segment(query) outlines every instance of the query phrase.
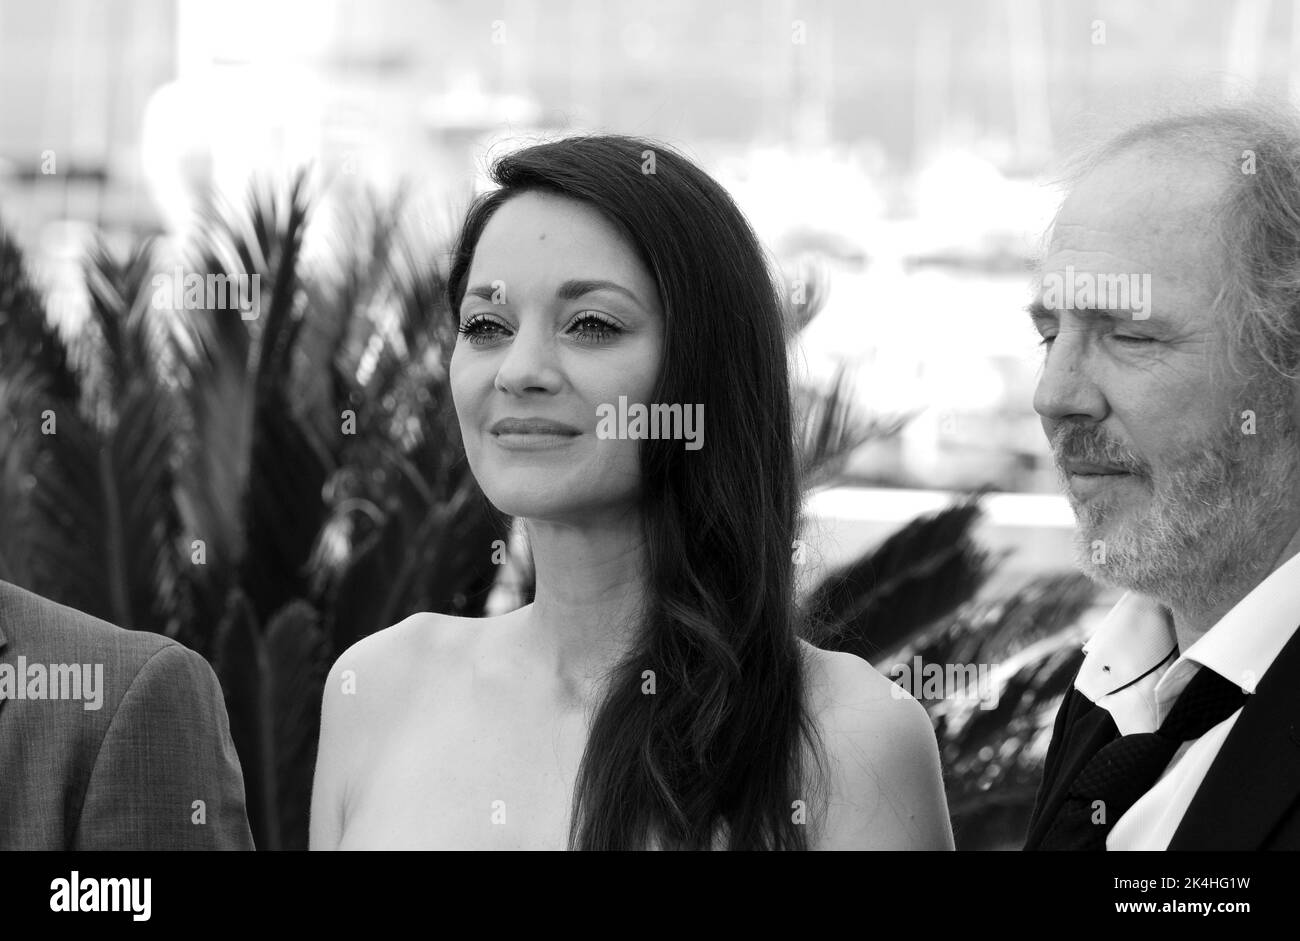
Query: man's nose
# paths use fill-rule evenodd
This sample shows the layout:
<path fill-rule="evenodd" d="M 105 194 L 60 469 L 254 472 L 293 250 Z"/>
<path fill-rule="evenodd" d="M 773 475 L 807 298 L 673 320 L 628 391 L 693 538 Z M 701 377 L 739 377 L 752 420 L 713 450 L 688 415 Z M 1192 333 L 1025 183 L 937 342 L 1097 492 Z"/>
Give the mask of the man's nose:
<path fill-rule="evenodd" d="M 1049 350 L 1034 394 L 1033 405 L 1036 412 L 1046 420 L 1053 422 L 1074 418 L 1083 418 L 1098 422 L 1105 418 L 1108 407 L 1106 399 L 1096 379 L 1090 340 L 1082 331 L 1062 331 L 1054 340 Z"/>
<path fill-rule="evenodd" d="M 511 340 L 499 367 L 496 379 L 497 386 L 518 395 L 528 391 L 554 391 L 560 381 L 554 338 L 540 323 L 526 321 Z M 536 322 L 542 318 L 533 318 Z"/>

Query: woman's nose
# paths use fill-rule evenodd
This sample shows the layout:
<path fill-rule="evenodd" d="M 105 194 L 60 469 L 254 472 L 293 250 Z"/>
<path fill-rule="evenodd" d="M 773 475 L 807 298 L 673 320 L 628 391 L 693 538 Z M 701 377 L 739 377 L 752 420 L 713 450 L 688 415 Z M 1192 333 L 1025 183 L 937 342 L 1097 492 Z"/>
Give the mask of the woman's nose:
<path fill-rule="evenodd" d="M 539 325 L 535 326 L 524 325 L 511 338 L 498 369 L 496 380 L 497 387 L 512 394 L 521 394 L 530 391 L 550 392 L 555 390 L 560 380 L 557 353 L 553 337 Z"/>

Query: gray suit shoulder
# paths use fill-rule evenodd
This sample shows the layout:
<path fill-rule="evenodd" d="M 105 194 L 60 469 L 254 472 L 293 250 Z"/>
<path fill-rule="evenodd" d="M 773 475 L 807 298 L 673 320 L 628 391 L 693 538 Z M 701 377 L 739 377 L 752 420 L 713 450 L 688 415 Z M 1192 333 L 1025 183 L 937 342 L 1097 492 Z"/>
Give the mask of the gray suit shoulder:
<path fill-rule="evenodd" d="M 153 632 L 124 629 L 78 610 L 58 603 L 0 580 L 0 657 L 10 662 L 21 653 L 29 662 L 52 663 L 90 662 L 103 663 L 107 672 L 124 671 L 134 673 L 159 651 L 170 646 L 185 648 L 175 640 Z"/>
<path fill-rule="evenodd" d="M 231 738 L 220 683 L 205 658 L 167 636 L 125 629 L 0 581 L 0 664 L 10 686 L 0 700 L 0 765 L 7 773 L 0 791 L 0 849 L 251 849 L 241 768 Z M 206 819 L 196 821 L 197 807 L 205 808 Z"/>

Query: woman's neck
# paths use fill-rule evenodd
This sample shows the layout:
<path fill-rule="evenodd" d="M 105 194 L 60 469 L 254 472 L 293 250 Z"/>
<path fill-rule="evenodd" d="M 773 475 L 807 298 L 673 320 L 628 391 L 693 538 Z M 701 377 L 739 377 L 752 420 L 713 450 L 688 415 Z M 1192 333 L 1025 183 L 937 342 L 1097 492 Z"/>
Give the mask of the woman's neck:
<path fill-rule="evenodd" d="M 649 566 L 637 516 L 632 514 L 575 524 L 530 520 L 527 525 L 536 571 L 535 601 L 526 610 L 528 639 L 540 664 L 577 693 L 589 693 L 635 644 Z"/>

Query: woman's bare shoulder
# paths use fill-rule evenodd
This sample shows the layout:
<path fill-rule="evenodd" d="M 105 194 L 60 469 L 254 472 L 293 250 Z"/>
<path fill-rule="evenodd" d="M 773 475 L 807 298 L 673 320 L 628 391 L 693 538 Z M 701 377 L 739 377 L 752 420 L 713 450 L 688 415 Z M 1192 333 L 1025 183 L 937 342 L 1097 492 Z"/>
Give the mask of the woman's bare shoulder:
<path fill-rule="evenodd" d="M 824 733 L 842 740 L 852 740 L 853 745 L 864 750 L 869 758 L 881 757 L 900 747 L 914 749 L 920 745 L 934 745 L 934 731 L 925 708 L 904 689 L 884 676 L 865 660 L 849 653 L 821 650 L 805 644 L 809 697 L 812 710 Z"/>
<path fill-rule="evenodd" d="M 384 713 L 390 708 L 400 708 L 416 687 L 427 687 L 430 681 L 468 663 L 478 639 L 494 619 L 472 619 L 431 612 L 418 612 L 398 623 L 358 640 L 339 655 L 329 672 L 325 698 L 345 697 L 358 721 L 374 717 L 374 710 Z"/>
<path fill-rule="evenodd" d="M 810 704 L 823 738 L 830 767 L 828 818 L 822 848 L 890 848 L 947 849 L 952 843 L 936 738 L 928 713 L 917 700 L 862 659 L 851 654 L 819 650 L 804 643 Z"/>
<path fill-rule="evenodd" d="M 338 661 L 356 665 L 381 663 L 399 666 L 413 658 L 439 652 L 453 653 L 467 638 L 469 625 L 480 622 L 433 612 L 418 612 L 389 627 L 375 632 L 355 642 L 339 656 Z"/>
<path fill-rule="evenodd" d="M 387 734 L 397 726 L 430 676 L 454 663 L 470 637 L 469 620 L 424 611 L 354 642 L 336 660 L 328 673 L 322 698 L 321 725 L 310 817 L 310 844 L 312 848 L 337 848 L 343 835 L 348 804 L 358 783 L 367 778 L 373 753 Z"/>
<path fill-rule="evenodd" d="M 919 707 L 914 698 L 864 660 L 852 654 L 819 649 L 801 640 L 800 645 L 808 668 L 806 673 L 813 711 L 819 715 L 841 709 L 868 709 L 875 714 L 896 715 L 911 711 L 907 706 L 890 706 L 894 704 L 911 702 Z"/>

